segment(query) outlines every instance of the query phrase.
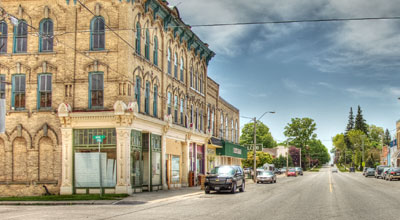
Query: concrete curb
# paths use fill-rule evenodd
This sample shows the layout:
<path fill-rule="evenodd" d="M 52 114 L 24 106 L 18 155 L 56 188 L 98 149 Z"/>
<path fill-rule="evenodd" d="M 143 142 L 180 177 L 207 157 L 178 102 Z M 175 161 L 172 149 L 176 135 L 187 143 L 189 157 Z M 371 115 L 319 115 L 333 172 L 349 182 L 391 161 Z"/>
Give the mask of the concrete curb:
<path fill-rule="evenodd" d="M 82 205 L 114 205 L 112 204 L 121 200 L 83 200 L 81 201 L 0 201 L 0 206 L 34 206 L 38 205 L 53 206 L 61 206 Z"/>

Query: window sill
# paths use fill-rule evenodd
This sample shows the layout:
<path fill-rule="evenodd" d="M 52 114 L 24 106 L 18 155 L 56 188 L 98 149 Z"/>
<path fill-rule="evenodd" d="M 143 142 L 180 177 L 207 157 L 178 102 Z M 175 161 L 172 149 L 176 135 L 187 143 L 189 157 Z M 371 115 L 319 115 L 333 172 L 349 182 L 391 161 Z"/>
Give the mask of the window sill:
<path fill-rule="evenodd" d="M 192 87 L 190 87 L 191 90 L 202 96 L 206 96 L 205 95 L 194 88 Z"/>
<path fill-rule="evenodd" d="M 136 50 L 133 54 L 134 56 L 138 58 L 152 66 L 160 71 L 162 71 L 160 67 L 152 62 L 150 61 L 151 60 L 146 58 L 140 54 L 136 53 Z"/>
<path fill-rule="evenodd" d="M 89 51 L 84 51 L 84 53 L 107 53 L 112 51 L 109 50 L 87 50 Z"/>
<path fill-rule="evenodd" d="M 30 112 L 26 109 L 12 109 L 7 111 L 10 113 L 26 113 Z"/>
<path fill-rule="evenodd" d="M 32 113 L 43 112 L 48 112 L 55 113 L 55 110 L 51 108 L 42 108 L 40 109 L 32 110 Z"/>

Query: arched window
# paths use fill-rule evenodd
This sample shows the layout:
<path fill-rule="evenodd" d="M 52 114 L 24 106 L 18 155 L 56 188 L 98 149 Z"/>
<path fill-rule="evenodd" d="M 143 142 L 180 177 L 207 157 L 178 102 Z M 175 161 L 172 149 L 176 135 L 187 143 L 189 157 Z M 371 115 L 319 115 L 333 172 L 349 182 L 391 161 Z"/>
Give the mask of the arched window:
<path fill-rule="evenodd" d="M 183 126 L 184 122 L 184 99 L 181 99 L 180 106 L 180 122 Z"/>
<path fill-rule="evenodd" d="M 18 25 L 14 27 L 14 53 L 26 53 L 27 51 L 27 46 L 28 28 L 27 24 L 25 21 L 21 20 L 22 21 L 19 21 Z"/>
<path fill-rule="evenodd" d="M 172 115 L 171 114 L 172 109 L 171 111 L 172 105 L 172 95 L 169 91 L 168 94 L 167 99 L 168 97 L 167 104 L 168 106 L 167 107 L 168 115 Z"/>
<path fill-rule="evenodd" d="M 153 57 L 153 61 L 154 65 L 158 66 L 158 39 L 156 35 L 154 38 L 154 46 Z"/>
<path fill-rule="evenodd" d="M 91 50 L 104 50 L 105 48 L 105 23 L 103 18 L 99 16 L 94 18 L 93 18 L 91 22 Z"/>
<path fill-rule="evenodd" d="M 201 72 L 199 79 L 199 86 L 200 88 L 199 87 L 200 93 L 203 93 L 203 75 Z"/>
<path fill-rule="evenodd" d="M 174 100 L 174 122 L 177 123 L 178 123 L 178 110 L 179 102 L 178 97 L 179 96 L 175 95 Z"/>
<path fill-rule="evenodd" d="M 136 78 L 135 93 L 135 97 L 137 102 L 138 108 L 139 113 L 140 111 L 140 105 L 141 101 L 140 103 L 141 91 L 141 80 L 139 76 L 137 76 Z"/>
<path fill-rule="evenodd" d="M 168 62 L 168 74 L 172 75 L 171 74 L 171 64 L 172 66 L 171 61 L 171 50 L 172 49 L 168 48 L 168 52 L 167 56 Z"/>
<path fill-rule="evenodd" d="M 158 104 L 158 88 L 156 84 L 154 87 L 153 107 L 153 116 L 158 117 L 157 102 Z"/>
<path fill-rule="evenodd" d="M 193 67 L 191 67 L 190 70 L 190 87 L 193 88 Z"/>
<path fill-rule="evenodd" d="M 223 112 L 221 111 L 220 117 L 221 115 L 220 122 L 220 137 L 223 138 L 224 136 L 224 127 L 223 129 L 224 125 L 223 121 L 224 119 Z"/>
<path fill-rule="evenodd" d="M 40 24 L 39 46 L 39 51 L 42 52 L 52 52 L 53 50 L 53 36 L 54 38 L 53 24 L 52 20 L 48 19 L 44 19 Z"/>
<path fill-rule="evenodd" d="M 211 113 L 211 132 L 213 136 L 215 135 L 214 128 L 214 110 L 212 110 Z"/>
<path fill-rule="evenodd" d="M 184 62 L 183 57 L 181 57 L 180 70 L 180 79 L 183 83 L 184 81 Z"/>
<path fill-rule="evenodd" d="M 226 116 L 225 119 L 225 135 L 226 135 L 225 139 L 228 140 L 229 138 L 229 133 L 228 120 L 228 116 Z"/>
<path fill-rule="evenodd" d="M 234 142 L 234 132 L 235 130 L 233 124 L 233 118 L 231 121 L 231 141 Z"/>
<path fill-rule="evenodd" d="M 198 127 L 198 108 L 196 108 L 195 119 L 195 128 L 197 131 Z"/>
<path fill-rule="evenodd" d="M 145 58 L 148 60 L 150 60 L 150 43 L 149 32 L 150 31 L 146 30 L 146 35 L 145 50 Z"/>
<path fill-rule="evenodd" d="M 136 40 L 135 42 L 136 46 L 135 44 L 136 48 L 136 53 L 140 55 L 141 51 L 141 41 L 140 43 L 141 35 L 141 30 L 139 22 L 137 22 L 136 27 Z"/>
<path fill-rule="evenodd" d="M 8 34 L 7 23 L 3 21 L 1 22 L 0 23 L 0 54 L 7 53 L 7 44 Z"/>
<path fill-rule="evenodd" d="M 203 131 L 203 126 L 204 128 L 203 123 L 204 123 L 203 110 L 200 110 L 199 116 L 200 124 L 200 131 Z"/>
<path fill-rule="evenodd" d="M 147 80 L 146 82 L 145 95 L 145 112 L 146 114 L 150 114 L 150 84 Z"/>
<path fill-rule="evenodd" d="M 177 53 L 175 53 L 174 58 L 174 76 L 177 80 L 178 78 L 178 57 Z"/>
<path fill-rule="evenodd" d="M 195 78 L 195 90 L 198 91 L 198 72 L 196 69 Z"/>
<path fill-rule="evenodd" d="M 237 119 L 235 122 L 235 139 L 236 143 L 240 142 L 238 141 L 239 133 L 238 135 L 239 131 Z"/>

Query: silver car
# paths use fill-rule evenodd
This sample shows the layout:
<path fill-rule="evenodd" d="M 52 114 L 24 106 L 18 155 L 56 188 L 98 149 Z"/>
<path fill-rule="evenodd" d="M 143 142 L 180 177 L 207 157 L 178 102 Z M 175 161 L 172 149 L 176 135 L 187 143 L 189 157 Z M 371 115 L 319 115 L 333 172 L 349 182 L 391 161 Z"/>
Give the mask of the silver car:
<path fill-rule="evenodd" d="M 276 174 L 275 176 L 274 172 L 270 171 L 257 171 L 257 183 L 262 183 L 266 182 L 271 183 L 276 183 Z"/>

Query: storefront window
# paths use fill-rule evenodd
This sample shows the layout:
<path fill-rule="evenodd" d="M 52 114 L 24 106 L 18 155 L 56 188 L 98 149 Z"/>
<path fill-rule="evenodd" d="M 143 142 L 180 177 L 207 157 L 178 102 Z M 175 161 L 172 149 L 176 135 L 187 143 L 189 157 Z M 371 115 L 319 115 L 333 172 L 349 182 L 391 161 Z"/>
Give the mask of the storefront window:
<path fill-rule="evenodd" d="M 140 131 L 131 130 L 131 183 L 132 187 L 141 187 L 142 185 L 142 179 L 143 171 L 142 173 L 143 168 L 142 149 L 142 135 Z"/>
<path fill-rule="evenodd" d="M 178 156 L 172 156 L 171 167 L 171 182 L 174 183 L 179 183 L 180 181 L 180 157 Z"/>
<path fill-rule="evenodd" d="M 204 174 L 204 146 L 202 146 L 198 145 L 197 148 L 197 161 L 196 159 L 198 173 L 200 174 Z"/>
<path fill-rule="evenodd" d="M 151 163 L 152 185 L 159 185 L 163 184 L 161 182 L 161 136 L 152 134 L 151 137 Z"/>
<path fill-rule="evenodd" d="M 195 144 L 191 143 L 189 147 L 189 151 L 190 167 L 190 171 L 195 171 L 195 162 L 194 157 L 195 151 L 194 153 Z"/>
<path fill-rule="evenodd" d="M 116 183 L 116 134 L 115 129 L 81 129 L 79 130 L 74 130 L 74 183 L 76 188 L 100 187 L 100 172 L 101 170 L 102 182 L 102 187 L 115 187 Z M 100 156 L 98 150 L 98 143 L 92 137 L 96 135 L 104 135 L 105 138 L 100 146 Z"/>

